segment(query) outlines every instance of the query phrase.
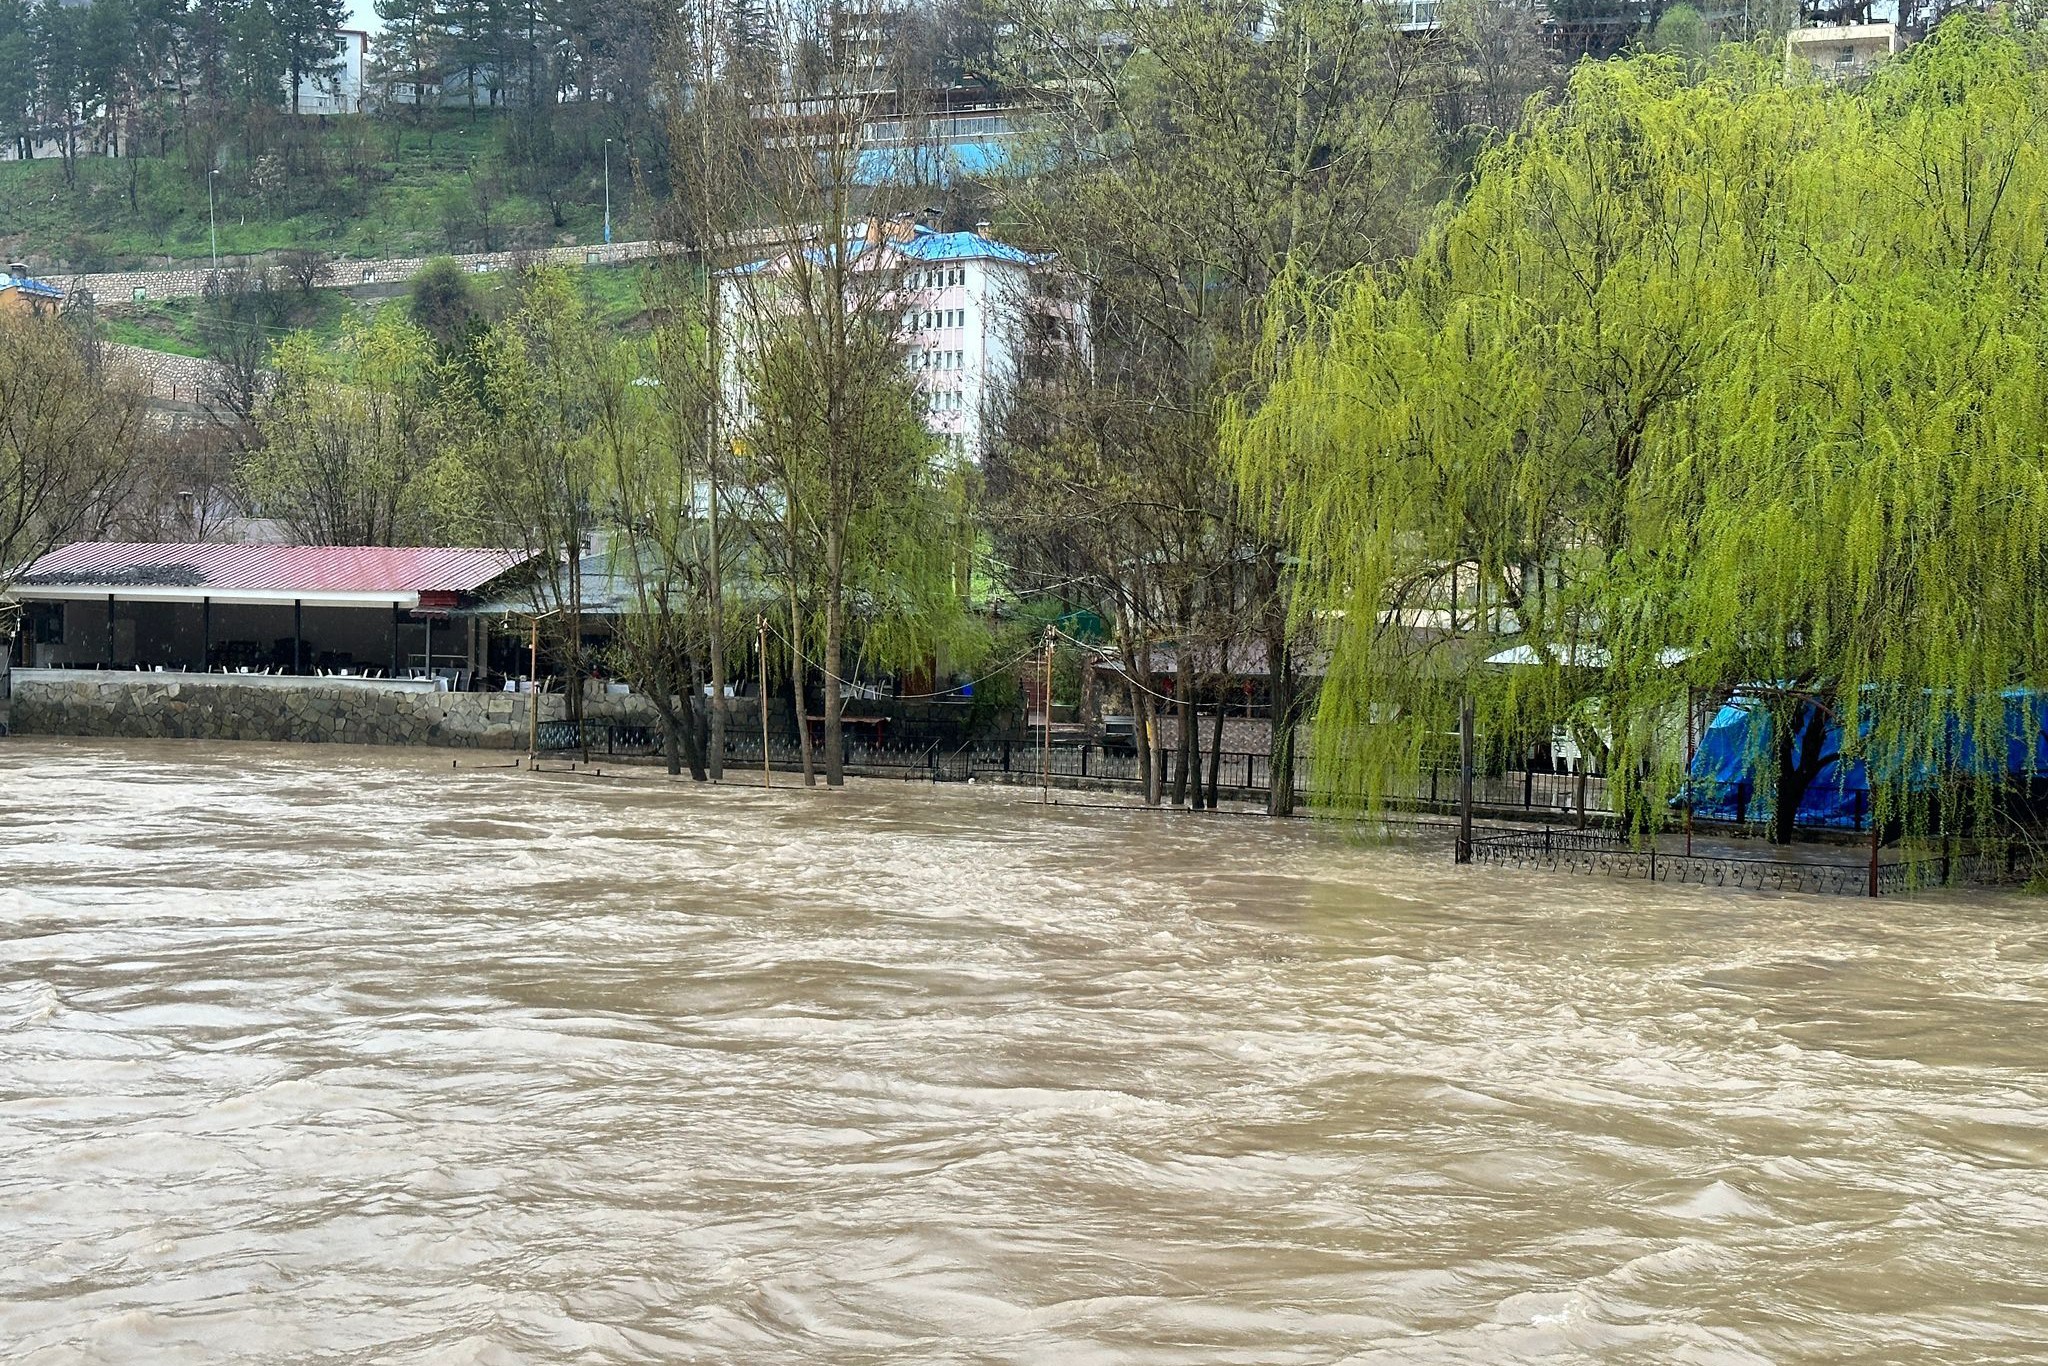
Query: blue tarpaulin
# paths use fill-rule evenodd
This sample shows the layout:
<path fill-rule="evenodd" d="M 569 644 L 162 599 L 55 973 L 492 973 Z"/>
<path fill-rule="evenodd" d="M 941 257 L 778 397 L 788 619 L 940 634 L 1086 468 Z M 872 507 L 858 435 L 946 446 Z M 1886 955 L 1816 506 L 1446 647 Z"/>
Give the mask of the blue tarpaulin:
<path fill-rule="evenodd" d="M 1721 707 L 1698 742 L 1687 787 L 1694 814 L 1712 819 L 1766 821 L 1772 817 L 1773 719 L 1761 698 L 1738 696 Z M 1870 806 L 1869 773 L 1863 759 L 1839 760 L 1841 729 L 1832 717 L 1827 717 L 1821 752 L 1827 759 L 1800 799 L 1795 824 L 1808 827 L 1861 828 Z M 2048 694 L 2013 689 L 2005 694 L 2003 740 L 2006 750 L 2006 776 L 2030 781 L 2048 774 Z M 1947 723 L 1952 769 L 1972 773 L 1979 769 L 1976 740 L 1961 717 L 1951 713 Z M 1934 770 L 1923 763 L 1908 777 L 1908 788 L 1921 789 L 1933 786 Z M 1817 709 L 1813 702 L 1804 702 L 1797 720 L 1803 729 Z M 1868 735 L 1871 713 L 1864 709 L 1863 730 Z"/>

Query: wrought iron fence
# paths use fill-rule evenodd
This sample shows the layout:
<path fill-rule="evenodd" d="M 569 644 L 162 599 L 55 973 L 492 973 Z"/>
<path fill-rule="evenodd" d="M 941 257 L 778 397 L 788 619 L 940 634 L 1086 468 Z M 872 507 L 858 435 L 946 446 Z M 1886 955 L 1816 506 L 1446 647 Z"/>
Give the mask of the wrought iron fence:
<path fill-rule="evenodd" d="M 580 721 L 555 720 L 539 722 L 536 729 L 536 745 L 541 752 L 589 751 L 609 755 L 645 755 L 661 752 L 662 739 L 658 728 L 644 724 L 589 720 Z"/>
<path fill-rule="evenodd" d="M 2019 881 L 2031 873 L 2031 860 L 2017 844 L 1880 861 L 1874 869 L 1868 860 L 1827 862 L 1733 855 L 1677 852 L 1659 848 L 1654 841 L 1638 843 L 1617 832 L 1548 829 L 1491 833 L 1474 837 L 1473 862 L 1502 867 L 1753 890 L 1878 896 L 1943 885 L 1995 885 Z"/>

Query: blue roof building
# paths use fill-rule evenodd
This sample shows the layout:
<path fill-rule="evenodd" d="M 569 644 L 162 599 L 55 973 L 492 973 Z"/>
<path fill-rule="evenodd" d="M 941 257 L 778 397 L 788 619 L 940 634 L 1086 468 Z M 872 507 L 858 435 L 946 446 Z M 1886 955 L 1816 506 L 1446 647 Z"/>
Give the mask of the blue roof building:
<path fill-rule="evenodd" d="M 840 250 L 854 273 L 883 272 L 875 304 L 894 313 L 910 367 L 925 397 L 927 428 L 956 456 L 979 459 L 988 420 L 1018 376 L 1024 354 L 1037 349 L 1066 347 L 1086 352 L 1089 323 L 1077 287 L 1054 254 L 1033 252 L 989 236 L 984 223 L 973 231 L 946 232 L 905 219 L 863 221 L 840 246 L 814 242 L 795 250 L 726 271 L 723 304 L 738 326 L 728 333 L 744 348 L 751 318 L 793 306 L 772 283 L 804 260 L 820 264 Z"/>
<path fill-rule="evenodd" d="M 23 263 L 12 263 L 5 274 L 0 274 L 0 310 L 16 310 L 36 312 L 53 311 L 60 308 L 66 297 L 65 291 L 58 286 L 30 277 Z"/>

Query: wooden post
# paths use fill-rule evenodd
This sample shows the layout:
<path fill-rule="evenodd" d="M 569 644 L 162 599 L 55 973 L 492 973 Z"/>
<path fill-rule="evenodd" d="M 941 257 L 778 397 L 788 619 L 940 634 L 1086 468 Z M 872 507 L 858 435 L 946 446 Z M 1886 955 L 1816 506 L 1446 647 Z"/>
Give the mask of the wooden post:
<path fill-rule="evenodd" d="M 303 673 L 302 659 L 303 647 L 303 601 L 295 599 L 293 605 L 294 615 L 293 662 L 293 674 Z"/>
<path fill-rule="evenodd" d="M 1473 701 L 1469 695 L 1462 700 L 1460 718 L 1460 759 L 1459 824 L 1454 858 L 1457 864 L 1469 864 L 1473 857 L 1473 791 L 1475 728 Z"/>
<path fill-rule="evenodd" d="M 757 617 L 760 682 L 760 696 L 759 700 L 762 734 L 764 787 L 772 787 L 772 775 L 769 750 L 769 717 L 767 647 L 767 627 L 765 615 Z"/>
<path fill-rule="evenodd" d="M 211 600 L 210 596 L 202 598 L 202 647 L 199 666 L 199 671 L 203 673 L 208 669 L 211 643 Z"/>
<path fill-rule="evenodd" d="M 1869 855 L 1867 895 L 1873 899 L 1878 897 L 1880 824 L 1875 820 L 1873 811 Z"/>
<path fill-rule="evenodd" d="M 530 667 L 531 673 L 528 696 L 529 718 L 529 767 L 537 763 L 538 710 L 539 706 L 538 667 L 538 616 L 530 620 Z"/>

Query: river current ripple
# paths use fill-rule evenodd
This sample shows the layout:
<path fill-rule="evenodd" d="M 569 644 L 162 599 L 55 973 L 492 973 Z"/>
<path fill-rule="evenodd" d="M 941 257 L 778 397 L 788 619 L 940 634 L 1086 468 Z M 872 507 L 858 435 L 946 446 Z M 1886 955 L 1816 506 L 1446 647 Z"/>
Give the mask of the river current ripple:
<path fill-rule="evenodd" d="M 2048 1333 L 2048 1095 L 2040 1032 L 2048 988 L 2048 918 L 2031 900 L 1775 898 L 1452 870 L 1440 855 L 1350 845 L 1321 825 L 1036 804 L 1020 791 L 869 784 L 839 795 L 455 770 L 446 756 L 339 749 L 10 742 L 0 753 L 0 1359 L 30 1362 L 1854 1363 L 2039 1361 Z"/>

